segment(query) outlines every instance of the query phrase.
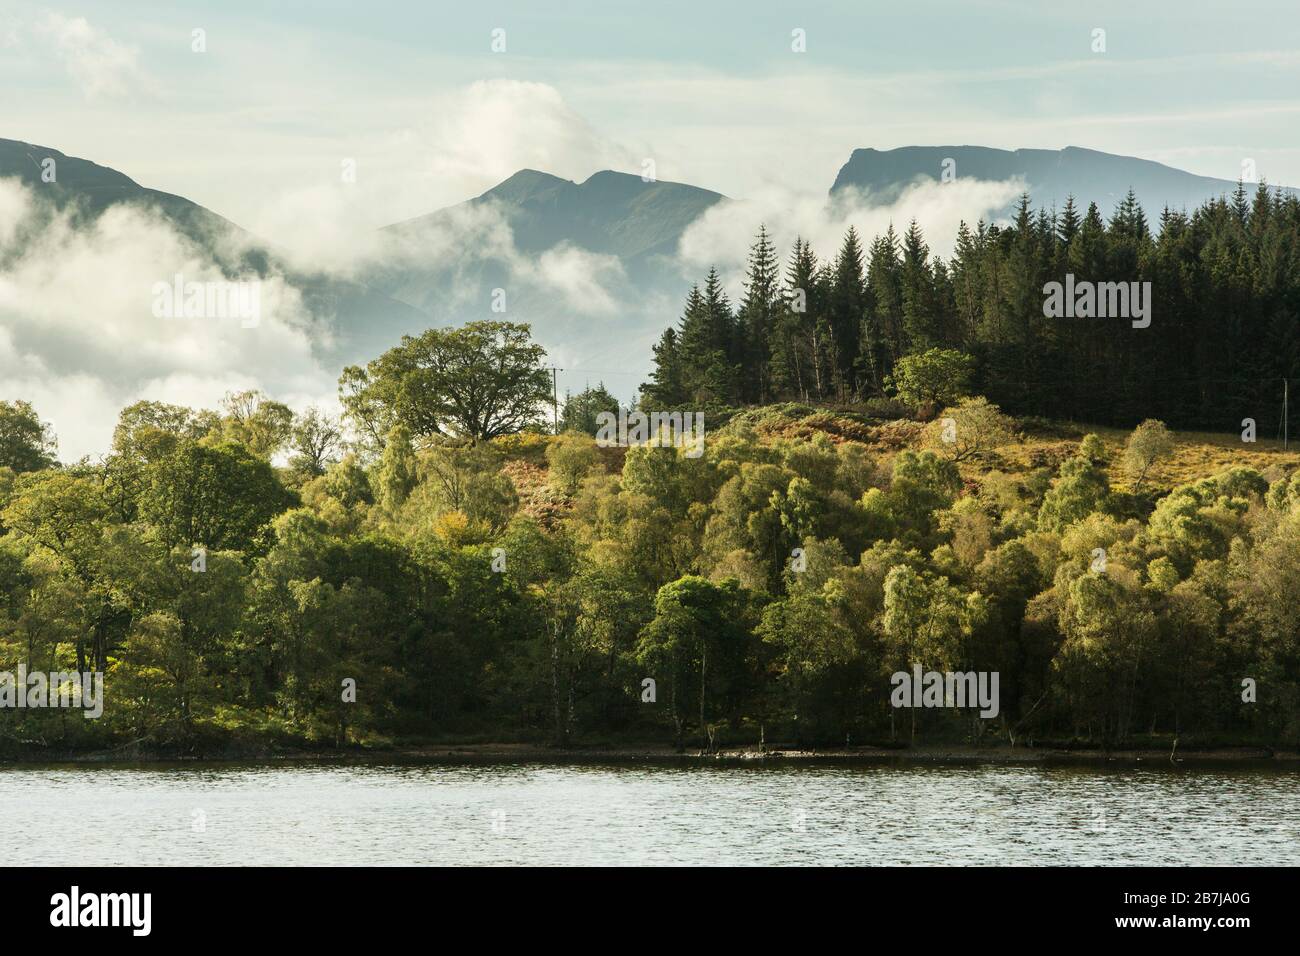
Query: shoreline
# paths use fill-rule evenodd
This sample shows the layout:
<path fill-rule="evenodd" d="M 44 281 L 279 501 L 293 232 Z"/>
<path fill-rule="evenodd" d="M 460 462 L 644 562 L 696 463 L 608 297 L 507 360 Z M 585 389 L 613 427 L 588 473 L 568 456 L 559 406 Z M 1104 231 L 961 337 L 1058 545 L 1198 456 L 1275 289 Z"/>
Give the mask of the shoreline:
<path fill-rule="evenodd" d="M 710 755 L 689 747 L 680 753 L 668 745 L 557 748 L 533 744 L 488 743 L 403 746 L 379 749 L 263 750 L 255 748 L 184 754 L 143 747 L 78 753 L 29 753 L 0 757 L 0 767 L 29 765 L 236 764 L 354 763 L 361 764 L 496 764 L 581 765 L 744 766 L 817 765 L 865 766 L 895 764 L 923 765 L 1076 766 L 1143 768 L 1176 768 L 1182 766 L 1263 766 L 1300 772 L 1300 752 L 1253 746 L 1230 746 L 1170 753 L 1164 750 L 1138 749 L 1117 750 L 1009 747 L 986 748 L 942 746 L 906 748 L 857 747 L 826 749 L 771 748 L 761 752 L 754 748 L 724 748 Z"/>

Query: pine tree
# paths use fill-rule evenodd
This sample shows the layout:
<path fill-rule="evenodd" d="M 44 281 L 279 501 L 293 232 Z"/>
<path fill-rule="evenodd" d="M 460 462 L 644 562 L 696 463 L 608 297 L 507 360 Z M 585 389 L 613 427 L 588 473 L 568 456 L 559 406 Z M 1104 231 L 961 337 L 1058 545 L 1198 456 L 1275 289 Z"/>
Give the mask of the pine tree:
<path fill-rule="evenodd" d="M 925 243 L 917 222 L 913 218 L 903 239 L 899 280 L 903 334 L 903 340 L 900 352 L 924 351 L 941 344 L 942 339 L 934 296 L 934 278 L 928 258 L 929 250 Z M 894 362 L 902 355 L 894 355 Z"/>
<path fill-rule="evenodd" d="M 953 344 L 963 347 L 968 346 L 975 336 L 980 316 L 982 245 L 963 220 L 959 227 L 951 269 L 954 314 L 956 329 Z"/>
<path fill-rule="evenodd" d="M 824 371 L 818 340 L 819 324 L 823 297 L 816 258 L 809 244 L 800 237 L 796 237 L 787 267 L 780 314 L 771 352 L 773 386 L 780 392 L 807 402 L 813 395 L 820 399 L 824 393 L 822 378 Z"/>
<path fill-rule="evenodd" d="M 670 327 L 663 332 L 653 351 L 655 367 L 651 375 L 652 381 L 641 386 L 642 408 L 669 410 L 685 406 L 687 399 L 684 385 L 678 334 L 676 328 Z M 692 291 L 698 297 L 698 287 Z"/>
<path fill-rule="evenodd" d="M 680 322 L 676 353 L 683 402 L 694 405 L 731 404 L 739 399 L 734 356 L 736 347 L 731 310 L 716 269 L 711 269 L 703 292 L 693 286 Z"/>
<path fill-rule="evenodd" d="M 903 309 L 898 242 L 891 223 L 885 235 L 876 239 L 871 246 L 866 285 L 868 290 L 859 361 L 859 367 L 874 394 L 882 394 L 884 378 L 891 373 L 894 364 L 904 353 Z"/>
<path fill-rule="evenodd" d="M 768 402 L 771 392 L 771 375 L 770 370 L 772 339 L 781 309 L 780 272 L 775 250 L 767 234 L 765 225 L 760 225 L 760 230 L 751 248 L 744 295 L 736 320 L 739 343 L 738 355 L 741 372 L 741 396 L 746 401 Z"/>
<path fill-rule="evenodd" d="M 1080 227 L 1081 221 L 1078 213 L 1073 194 L 1069 194 L 1067 198 L 1065 207 L 1058 220 L 1057 234 L 1060 242 L 1067 246 L 1072 242 Z"/>

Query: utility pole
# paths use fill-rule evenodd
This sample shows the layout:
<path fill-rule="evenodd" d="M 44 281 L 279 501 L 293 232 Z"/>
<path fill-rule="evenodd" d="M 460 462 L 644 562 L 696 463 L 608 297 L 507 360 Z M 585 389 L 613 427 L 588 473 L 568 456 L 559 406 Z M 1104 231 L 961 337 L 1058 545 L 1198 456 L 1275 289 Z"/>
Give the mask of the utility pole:
<path fill-rule="evenodd" d="M 554 428 L 554 434 L 558 435 L 558 399 L 557 372 L 564 370 L 551 366 L 550 369 L 552 373 L 553 391 L 553 406 Z"/>
<path fill-rule="evenodd" d="M 1288 450 L 1289 438 L 1289 380 L 1284 377 L 1284 401 L 1282 418 L 1284 435 L 1284 451 Z"/>

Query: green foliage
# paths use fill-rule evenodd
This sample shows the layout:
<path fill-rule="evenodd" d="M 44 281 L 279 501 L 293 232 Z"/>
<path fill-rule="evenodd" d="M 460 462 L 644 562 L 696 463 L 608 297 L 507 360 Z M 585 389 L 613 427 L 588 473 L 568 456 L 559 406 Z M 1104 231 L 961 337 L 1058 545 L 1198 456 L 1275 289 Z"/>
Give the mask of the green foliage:
<path fill-rule="evenodd" d="M 410 430 L 403 424 L 394 424 L 386 435 L 382 456 L 373 474 L 375 500 L 390 514 L 394 514 L 405 502 L 417 483 L 415 454 L 412 446 Z"/>
<path fill-rule="evenodd" d="M 926 432 L 926 446 L 956 462 L 987 458 L 998 448 L 1012 442 L 1014 438 L 1011 419 L 1001 413 L 1000 409 L 982 397 L 962 399 L 955 407 L 945 410 L 944 417 L 931 423 Z"/>
<path fill-rule="evenodd" d="M 321 476 L 334 461 L 342 442 L 342 433 L 338 422 L 314 406 L 304 413 L 295 417 L 289 439 L 291 454 L 289 461 L 290 468 L 299 475 L 308 479 Z"/>
<path fill-rule="evenodd" d="M 294 504 L 297 496 L 282 486 L 271 467 L 238 444 L 210 446 L 184 440 L 172 453 L 147 467 L 139 508 L 143 518 L 157 529 L 162 541 L 169 547 L 199 545 L 213 550 L 260 551 L 267 545 L 266 528 L 272 518 Z"/>
<path fill-rule="evenodd" d="M 902 400 L 914 404 L 951 405 L 968 395 L 975 365 L 974 358 L 955 349 L 931 348 L 922 353 L 907 355 L 900 358 L 887 382 Z"/>
<path fill-rule="evenodd" d="M 546 456 L 553 486 L 563 494 L 573 495 L 596 462 L 598 457 L 595 441 L 589 434 L 574 432 L 564 432 L 546 448 Z"/>
<path fill-rule="evenodd" d="M 269 399 L 259 391 L 251 390 L 227 394 L 223 400 L 222 407 L 225 413 L 219 423 L 217 441 L 241 444 L 255 456 L 269 461 L 290 439 L 294 432 L 294 414 L 286 405 Z"/>
<path fill-rule="evenodd" d="M 1165 210 L 1152 230 L 1135 195 L 1126 196 L 1108 223 L 1095 206 L 1034 211 L 1025 195 L 1010 223 L 958 227 L 950 259 L 935 258 L 917 224 L 868 238 L 850 227 L 834 255 L 821 260 L 802 237 L 794 238 L 782 282 L 775 265 L 780 254 L 761 225 L 751 247 L 743 300 L 734 311 L 721 295 L 716 270 L 688 295 L 678 328 L 667 330 L 654 350 L 655 372 L 643 390 L 644 408 L 783 401 L 871 403 L 895 392 L 910 404 L 951 404 L 974 390 L 1011 415 L 1066 419 L 1085 415 L 1087 421 L 1123 428 L 1150 417 L 1176 428 L 1224 429 L 1223 396 L 1235 407 L 1258 410 L 1261 436 L 1280 426 L 1280 380 L 1292 375 L 1300 357 L 1300 339 L 1293 334 L 1300 300 L 1300 199 L 1260 184 L 1251 203 L 1244 194 L 1212 200 L 1189 212 Z M 1070 274 L 1080 283 L 1150 283 L 1150 326 L 1139 329 L 1120 319 L 1062 319 L 1044 315 L 1044 286 Z"/>
<path fill-rule="evenodd" d="M 498 321 L 478 321 L 457 328 L 429 330 L 416 337 L 404 336 L 400 344 L 363 368 L 347 368 L 340 383 L 341 400 L 352 424 L 377 447 L 393 425 L 403 424 L 414 438 L 443 436 L 481 441 L 520 430 L 538 419 L 539 405 L 551 401 L 552 377 L 541 365 L 546 351 L 531 341 L 529 325 Z"/>
<path fill-rule="evenodd" d="M 1091 434 L 1084 440 L 1080 453 L 1063 463 L 1044 500 L 1038 515 L 1039 529 L 1060 532 L 1073 523 L 1105 507 L 1109 497 L 1109 483 L 1098 456 L 1100 444 Z"/>
<path fill-rule="evenodd" d="M 57 444 L 49 425 L 42 422 L 30 403 L 23 401 L 0 401 L 0 466 L 16 472 L 38 471 L 53 464 Z"/>
<path fill-rule="evenodd" d="M 1173 439 L 1163 422 L 1153 419 L 1147 419 L 1136 427 L 1127 442 L 1122 457 L 1123 468 L 1134 480 L 1135 486 L 1139 488 L 1153 465 L 1172 454 L 1174 447 Z"/>
<path fill-rule="evenodd" d="M 599 427 L 598 416 L 602 413 L 618 414 L 620 407 L 618 399 L 606 389 L 603 383 L 588 388 L 576 395 L 566 395 L 560 418 L 560 428 L 562 432 L 572 431 L 593 436 Z"/>
<path fill-rule="evenodd" d="M 1111 495 L 1105 444 L 1094 434 L 1046 459 L 1058 468 L 987 470 L 1010 426 L 992 403 L 970 397 L 948 410 L 970 447 L 917 449 L 918 422 L 885 423 L 808 403 L 860 391 L 899 368 L 908 342 L 940 348 L 951 317 L 928 285 L 939 273 L 915 228 L 864 247 L 853 236 L 829 270 L 819 270 L 802 242 L 781 288 L 762 232 L 741 309 L 723 314 L 720 285 L 706 286 L 687 332 L 754 378 L 681 368 L 679 397 L 743 398 L 791 390 L 798 402 L 720 413 L 699 459 L 674 448 L 631 447 L 619 461 L 578 432 L 483 441 L 444 423 L 459 393 L 424 394 L 426 372 L 470 394 L 479 380 L 398 360 L 461 353 L 444 339 L 411 341 L 351 380 L 355 425 L 383 425 L 355 453 L 334 461 L 330 421 L 308 411 L 284 439 L 282 406 L 260 395 L 231 396 L 223 416 L 143 401 L 123 410 L 108 460 L 69 467 L 0 468 L 0 669 L 102 670 L 107 678 L 104 721 L 73 721 L 40 709 L 5 718 L 4 748 L 117 748 L 137 741 L 172 753 L 462 739 L 675 741 L 708 750 L 766 740 L 819 746 L 897 736 L 946 741 L 1083 739 L 1115 745 L 1145 734 L 1212 735 L 1295 747 L 1300 731 L 1300 477 L 1238 466 L 1144 497 Z M 903 735 L 889 701 L 891 673 L 912 668 L 998 672 L 1002 704 L 996 721 L 949 709 L 908 713 Z M 1144 422 L 1120 463 L 1140 483 L 1165 446 L 1160 427 Z M 734 321 L 780 340 L 764 358 L 727 337 Z M 1005 254 L 1030 257 L 1021 223 Z M 1258 702 L 1240 701 L 1242 677 L 1258 681 Z M 1084 217 L 1074 240 L 1085 245 L 1100 227 Z M 266 457 L 289 450 L 293 467 L 277 470 Z M 1125 228 L 1142 243 L 1131 209 Z"/>

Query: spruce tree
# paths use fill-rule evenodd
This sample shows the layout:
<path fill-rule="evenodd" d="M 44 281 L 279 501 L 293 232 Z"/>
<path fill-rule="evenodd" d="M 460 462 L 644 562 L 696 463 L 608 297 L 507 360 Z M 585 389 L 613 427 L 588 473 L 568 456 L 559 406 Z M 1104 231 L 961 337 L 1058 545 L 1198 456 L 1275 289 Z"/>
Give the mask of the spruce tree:
<path fill-rule="evenodd" d="M 736 326 L 739 339 L 738 355 L 741 374 L 741 396 L 745 401 L 762 403 L 769 400 L 771 391 L 770 357 L 776 324 L 781 311 L 780 272 L 775 250 L 767 234 L 765 225 L 760 225 L 760 230 L 751 248 L 743 300 L 736 318 Z"/>

